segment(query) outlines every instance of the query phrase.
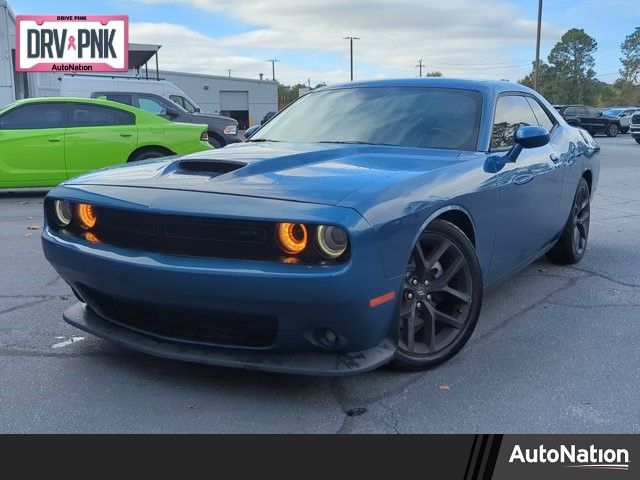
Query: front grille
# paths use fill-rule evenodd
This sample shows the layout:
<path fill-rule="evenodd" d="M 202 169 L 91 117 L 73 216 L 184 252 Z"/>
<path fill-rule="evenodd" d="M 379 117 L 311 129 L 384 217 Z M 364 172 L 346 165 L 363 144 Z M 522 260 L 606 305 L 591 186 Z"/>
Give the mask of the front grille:
<path fill-rule="evenodd" d="M 177 341 L 200 344 L 260 348 L 272 346 L 276 339 L 278 328 L 277 318 L 269 315 L 248 315 L 218 310 L 195 309 L 190 307 L 167 306 L 139 302 L 103 294 L 85 286 L 80 286 L 79 290 L 84 300 L 95 310 L 107 319 L 122 326 L 147 334 Z"/>
<path fill-rule="evenodd" d="M 197 217 L 152 214 L 98 207 L 96 211 L 99 220 L 93 231 L 101 243 L 132 249 L 186 256 L 262 260 L 272 260 L 282 255 L 276 243 L 273 223 L 267 222 L 245 222 L 234 220 L 216 219 Z"/>
<path fill-rule="evenodd" d="M 636 124 L 640 124 L 640 114 L 634 114 L 631 119 L 631 123 Z"/>

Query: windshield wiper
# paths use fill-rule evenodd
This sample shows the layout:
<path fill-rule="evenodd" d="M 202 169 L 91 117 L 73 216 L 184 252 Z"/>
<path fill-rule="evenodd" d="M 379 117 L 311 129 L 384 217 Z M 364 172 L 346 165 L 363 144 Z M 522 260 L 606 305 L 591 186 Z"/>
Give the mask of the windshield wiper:
<path fill-rule="evenodd" d="M 246 141 L 248 142 L 280 142 L 277 140 L 262 138 L 258 138 L 256 139 L 250 139 Z"/>

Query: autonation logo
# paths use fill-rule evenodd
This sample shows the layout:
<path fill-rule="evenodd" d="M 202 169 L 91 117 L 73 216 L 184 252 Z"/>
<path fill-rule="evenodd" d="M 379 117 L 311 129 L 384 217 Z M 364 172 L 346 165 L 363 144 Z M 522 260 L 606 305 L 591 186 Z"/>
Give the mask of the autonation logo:
<path fill-rule="evenodd" d="M 509 463 L 561 463 L 563 467 L 572 468 L 576 468 L 610 470 L 629 470 L 630 466 L 629 453 L 628 449 L 606 449 L 598 448 L 594 445 L 590 445 L 589 448 L 578 448 L 574 445 L 562 445 L 558 448 L 547 448 L 542 444 L 535 448 L 525 448 L 524 450 L 516 443 L 510 456 Z"/>

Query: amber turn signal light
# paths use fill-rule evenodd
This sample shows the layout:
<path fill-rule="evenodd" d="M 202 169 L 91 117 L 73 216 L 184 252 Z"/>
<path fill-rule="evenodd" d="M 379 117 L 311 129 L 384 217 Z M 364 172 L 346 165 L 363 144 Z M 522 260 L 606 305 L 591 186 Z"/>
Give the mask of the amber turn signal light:
<path fill-rule="evenodd" d="M 279 223 L 277 226 L 277 233 L 280 246 L 285 253 L 292 254 L 298 254 L 305 250 L 308 244 L 308 234 L 306 226 L 304 224 L 296 223 Z"/>
<path fill-rule="evenodd" d="M 82 227 L 89 229 L 92 228 L 96 225 L 96 218 L 95 211 L 93 205 L 81 203 L 77 205 L 77 213 L 78 219 Z"/>

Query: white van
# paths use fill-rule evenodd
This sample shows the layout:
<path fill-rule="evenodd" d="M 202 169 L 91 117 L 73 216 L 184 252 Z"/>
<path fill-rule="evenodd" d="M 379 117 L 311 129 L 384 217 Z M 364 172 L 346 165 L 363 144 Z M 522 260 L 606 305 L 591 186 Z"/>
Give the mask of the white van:
<path fill-rule="evenodd" d="M 201 108 L 179 88 L 169 81 L 163 80 L 146 80 L 133 77 L 111 77 L 96 75 L 92 76 L 84 75 L 63 75 L 61 79 L 60 96 L 69 97 L 91 98 L 94 92 L 105 92 L 149 93 L 159 95 L 177 104 L 191 113 L 200 112 Z"/>

